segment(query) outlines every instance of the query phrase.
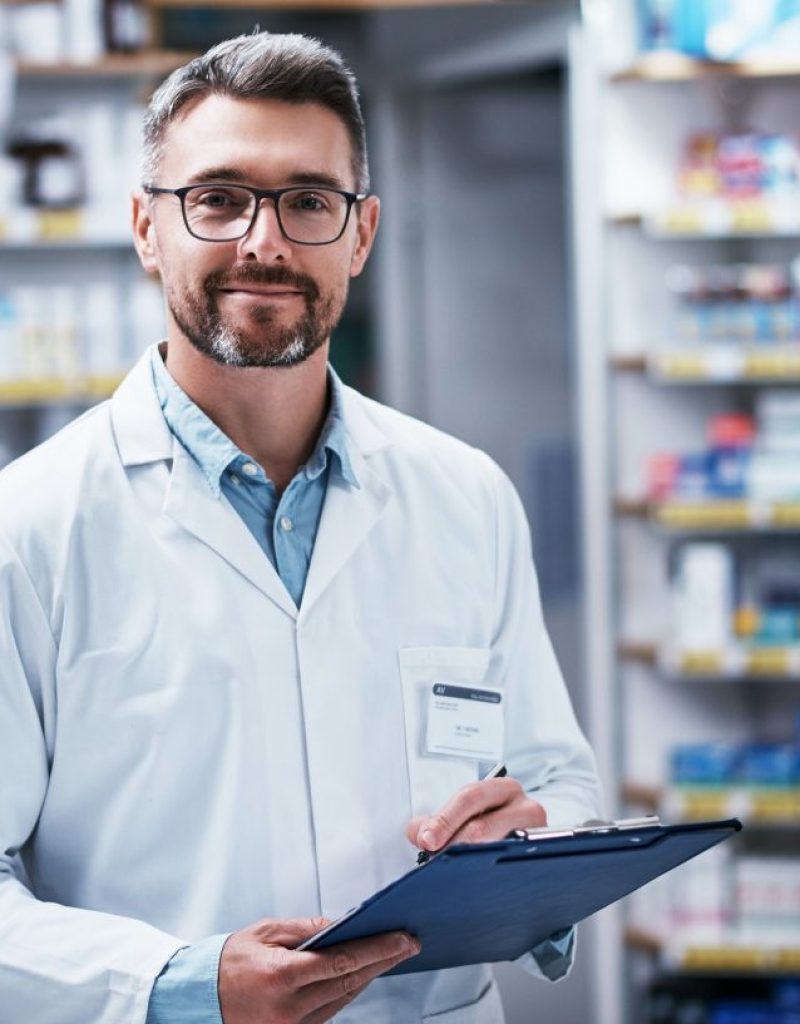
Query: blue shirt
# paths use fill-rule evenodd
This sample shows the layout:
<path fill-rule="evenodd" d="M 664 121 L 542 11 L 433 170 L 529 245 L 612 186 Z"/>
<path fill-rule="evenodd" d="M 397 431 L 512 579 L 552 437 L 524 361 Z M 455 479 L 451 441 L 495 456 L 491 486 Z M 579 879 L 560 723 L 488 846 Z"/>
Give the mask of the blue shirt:
<path fill-rule="evenodd" d="M 348 455 L 342 408 L 342 385 L 332 368 L 328 369 L 330 408 L 313 454 L 281 495 L 259 465 L 235 445 L 182 390 L 168 372 L 156 346 L 153 351 L 153 376 L 158 397 L 169 429 L 197 462 L 215 496 L 227 498 L 265 552 L 299 608 L 330 475 L 335 474 L 352 487 L 360 487 Z M 151 994 L 146 1024 L 223 1024 L 217 990 L 219 961 L 228 933 L 210 937 L 178 951 L 157 978 Z M 542 972 L 554 979 L 565 973 L 572 956 L 573 930 L 569 930 L 538 945 L 532 952 Z"/>
<path fill-rule="evenodd" d="M 223 495 L 234 507 L 269 559 L 298 607 L 301 602 L 330 473 L 334 473 L 351 486 L 359 488 L 347 451 L 346 432 L 342 414 L 342 385 L 332 368 L 328 370 L 330 408 L 312 457 L 299 470 L 281 496 L 258 463 L 241 451 L 185 393 L 171 378 L 156 347 L 153 351 L 154 382 L 165 419 L 171 431 L 198 463 L 216 497 Z"/>

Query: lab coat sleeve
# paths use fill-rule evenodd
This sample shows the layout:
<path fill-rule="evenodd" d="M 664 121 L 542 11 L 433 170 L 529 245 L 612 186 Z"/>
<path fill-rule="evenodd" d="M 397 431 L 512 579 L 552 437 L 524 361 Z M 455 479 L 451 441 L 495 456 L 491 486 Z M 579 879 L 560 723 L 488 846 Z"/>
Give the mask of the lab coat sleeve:
<path fill-rule="evenodd" d="M 43 1024 L 144 1024 L 151 987 L 163 966 L 185 943 L 138 920 L 38 900 L 28 886 L 19 855 L 32 835 L 45 802 L 56 743 L 56 646 L 47 618 L 27 570 L 10 546 L 0 538 L 0 1007 L 2 1020 Z"/>
<path fill-rule="evenodd" d="M 544 622 L 536 575 L 532 558 L 530 532 L 522 504 L 508 478 L 492 463 L 496 484 L 495 618 L 490 676 L 504 687 L 506 704 L 506 759 L 509 775 L 520 781 L 528 793 L 545 807 L 549 826 L 572 825 L 600 815 L 601 795 L 593 753 L 579 727 Z"/>

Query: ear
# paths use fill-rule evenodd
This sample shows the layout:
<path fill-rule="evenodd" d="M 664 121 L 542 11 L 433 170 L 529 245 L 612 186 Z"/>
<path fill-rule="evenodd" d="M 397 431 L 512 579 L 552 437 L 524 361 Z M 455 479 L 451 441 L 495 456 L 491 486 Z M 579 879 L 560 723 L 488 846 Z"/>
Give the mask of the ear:
<path fill-rule="evenodd" d="M 356 212 L 356 242 L 351 259 L 350 276 L 355 277 L 360 274 L 370 253 L 378 226 L 380 214 L 380 201 L 377 196 L 370 196 L 358 205 Z"/>
<path fill-rule="evenodd" d="M 133 241 L 142 266 L 147 273 L 157 273 L 159 269 L 158 249 L 152 213 L 152 198 L 139 189 L 132 194 L 132 219 Z"/>

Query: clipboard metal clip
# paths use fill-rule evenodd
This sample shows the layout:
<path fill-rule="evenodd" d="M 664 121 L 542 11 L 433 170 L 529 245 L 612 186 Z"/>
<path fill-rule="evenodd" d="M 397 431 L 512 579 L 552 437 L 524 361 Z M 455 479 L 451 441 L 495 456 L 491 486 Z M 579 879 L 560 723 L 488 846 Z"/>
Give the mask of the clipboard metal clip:
<path fill-rule="evenodd" d="M 554 839 L 578 836 L 605 835 L 661 827 L 661 822 L 658 816 L 653 815 L 634 818 L 613 820 L 607 820 L 592 819 L 571 828 L 554 828 L 542 827 L 526 829 L 515 829 L 507 834 L 506 839 L 520 839 L 525 841 Z"/>

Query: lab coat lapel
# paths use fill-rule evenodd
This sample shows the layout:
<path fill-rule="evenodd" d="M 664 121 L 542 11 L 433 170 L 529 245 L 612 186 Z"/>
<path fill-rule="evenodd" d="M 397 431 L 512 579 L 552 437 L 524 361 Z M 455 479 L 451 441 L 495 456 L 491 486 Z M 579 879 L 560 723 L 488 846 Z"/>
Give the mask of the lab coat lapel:
<path fill-rule="evenodd" d="M 127 468 L 172 460 L 172 467 L 163 511 L 186 530 L 211 548 L 290 616 L 297 618 L 296 606 L 269 560 L 240 518 L 224 497 L 215 495 L 197 464 L 171 433 L 164 419 L 154 386 L 151 366 L 152 348 L 147 350 L 114 394 L 111 405 L 113 429 L 122 464 Z"/>
<path fill-rule="evenodd" d="M 196 462 L 176 439 L 173 450 L 173 466 L 164 511 L 185 529 L 211 548 L 290 616 L 296 618 L 298 609 L 270 561 L 235 510 L 222 495 L 216 496 Z"/>
<path fill-rule="evenodd" d="M 354 473 L 359 484 L 357 488 L 332 473 L 330 477 L 301 605 L 301 614 L 305 615 L 366 538 L 390 501 L 392 492 L 371 463 L 375 453 L 391 444 L 389 438 L 370 420 L 363 397 L 351 389 L 343 388 L 344 415 L 348 438 L 349 453 Z"/>

